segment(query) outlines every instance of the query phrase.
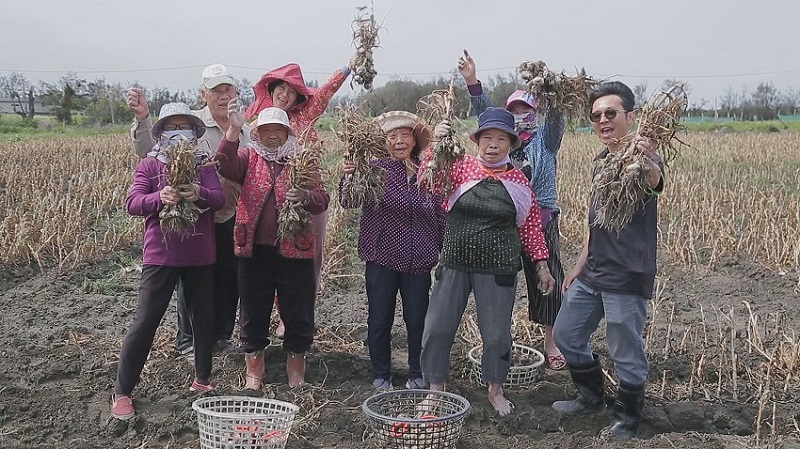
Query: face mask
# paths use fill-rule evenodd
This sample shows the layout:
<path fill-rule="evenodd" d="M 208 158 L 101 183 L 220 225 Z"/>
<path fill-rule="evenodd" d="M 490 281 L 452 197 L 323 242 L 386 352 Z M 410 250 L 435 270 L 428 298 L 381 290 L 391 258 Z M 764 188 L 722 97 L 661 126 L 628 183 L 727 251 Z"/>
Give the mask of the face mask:
<path fill-rule="evenodd" d="M 531 124 L 535 129 L 536 123 L 536 112 L 529 112 L 527 113 L 517 114 L 513 114 L 515 123 L 515 127 L 519 127 L 521 126 L 525 129 L 529 129 Z"/>
<path fill-rule="evenodd" d="M 513 114 L 515 124 L 518 124 L 524 122 L 529 122 L 535 120 L 535 113 L 533 112 L 529 112 L 527 113 L 517 114 Z"/>
<path fill-rule="evenodd" d="M 167 141 L 188 140 L 192 141 L 196 140 L 196 136 L 194 130 L 174 130 L 170 131 L 163 131 L 161 135 L 161 141 Z"/>
<path fill-rule="evenodd" d="M 534 112 L 530 112 L 521 114 L 513 114 L 515 122 L 515 130 L 524 141 L 530 138 L 533 133 L 537 130 L 537 118 L 535 110 Z"/>

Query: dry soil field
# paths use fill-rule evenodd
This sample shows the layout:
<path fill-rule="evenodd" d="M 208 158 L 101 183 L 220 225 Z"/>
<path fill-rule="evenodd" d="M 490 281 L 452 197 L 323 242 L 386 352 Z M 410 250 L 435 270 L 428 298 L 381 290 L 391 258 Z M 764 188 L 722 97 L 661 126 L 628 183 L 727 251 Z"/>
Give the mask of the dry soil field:
<path fill-rule="evenodd" d="M 500 419 L 493 414 L 482 389 L 469 380 L 466 353 L 475 335 L 467 325 L 454 349 L 452 390 L 469 399 L 473 406 L 458 444 L 458 449 L 623 447 L 628 448 L 699 448 L 800 447 L 800 314 L 797 271 L 800 252 L 800 134 L 691 134 L 685 138 L 693 144 L 671 168 L 660 204 L 660 250 L 657 294 L 650 304 L 651 321 L 645 333 L 651 364 L 644 420 L 639 440 L 617 443 L 602 432 L 610 417 L 564 418 L 552 413 L 550 403 L 574 395 L 567 373 L 547 371 L 535 386 L 508 392 L 517 407 L 512 416 Z M 120 343 L 136 304 L 140 247 L 140 222 L 124 214 L 123 203 L 135 162 L 124 136 L 0 143 L 0 448 L 198 448 L 198 429 L 190 404 L 197 396 L 187 391 L 193 375 L 188 362 L 173 351 L 174 309 L 167 313 L 134 397 L 138 416 L 127 423 L 109 419 L 108 406 Z M 316 344 L 308 360 L 308 385 L 292 392 L 285 385 L 280 347 L 268 349 L 265 396 L 291 401 L 301 407 L 287 448 L 367 448 L 374 444 L 359 404 L 371 394 L 368 356 L 364 344 L 366 312 L 359 264 L 353 258 L 354 216 L 333 210 L 328 236 L 324 291 L 318 303 Z M 585 199 L 596 140 L 587 135 L 567 135 L 559 161 L 564 255 L 570 266 L 585 229 Z M 218 394 L 240 394 L 243 359 L 234 355 L 217 355 L 213 377 L 221 384 Z M 526 323 L 524 292 L 521 288 L 514 328 L 515 340 L 541 347 L 540 330 Z M 403 384 L 404 334 L 398 318 L 395 330 L 397 385 Z M 608 356 L 600 332 L 594 346 L 601 355 Z"/>

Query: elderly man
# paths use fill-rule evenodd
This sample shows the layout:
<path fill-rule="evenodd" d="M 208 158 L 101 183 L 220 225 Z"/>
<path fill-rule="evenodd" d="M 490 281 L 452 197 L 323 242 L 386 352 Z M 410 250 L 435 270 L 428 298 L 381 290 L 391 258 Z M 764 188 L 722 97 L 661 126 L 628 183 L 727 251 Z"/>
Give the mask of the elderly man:
<path fill-rule="evenodd" d="M 225 195 L 225 206 L 214 213 L 216 250 L 216 262 L 213 268 L 214 276 L 215 337 L 217 350 L 233 350 L 231 340 L 239 297 L 237 283 L 237 261 L 233 252 L 233 230 L 235 209 L 241 186 L 221 177 L 220 181 Z M 207 128 L 205 134 L 199 138 L 199 145 L 212 157 L 230 125 L 227 108 L 229 101 L 237 96 L 234 77 L 224 65 L 212 64 L 203 70 L 202 75 L 201 96 L 207 106 L 191 112 L 201 119 Z M 127 104 L 136 117 L 131 130 L 134 152 L 140 157 L 145 157 L 155 143 L 151 135 L 152 124 L 149 118 L 149 110 L 143 91 L 132 87 L 127 94 Z M 177 350 L 183 354 L 190 354 L 193 350 L 193 340 L 191 323 L 183 296 L 183 287 L 178 284 L 178 331 L 175 344 Z M 240 138 L 243 143 L 249 142 L 249 129 L 243 129 Z"/>
<path fill-rule="evenodd" d="M 644 349 L 643 332 L 647 317 L 646 305 L 653 293 L 656 270 L 657 224 L 657 196 L 663 189 L 662 162 L 650 140 L 638 137 L 636 146 L 646 156 L 644 162 L 649 166 L 647 199 L 630 222 L 617 231 L 606 229 L 594 224 L 595 210 L 593 203 L 588 210 L 589 231 L 582 251 L 574 267 L 563 280 L 562 289 L 567 292 L 554 326 L 554 337 L 565 358 L 578 394 L 577 400 L 555 402 L 552 407 L 558 412 L 570 415 L 603 412 L 606 407 L 604 399 L 604 379 L 598 355 L 593 353 L 588 342 L 602 318 L 606 318 L 606 338 L 610 355 L 619 383 L 610 429 L 619 439 L 629 439 L 637 436 L 644 402 L 644 390 L 648 372 L 648 362 Z M 634 121 L 634 94 L 625 84 L 614 81 L 599 84 L 590 95 L 592 127 L 605 148 L 595 158 L 595 164 L 625 148 L 619 140 L 629 132 Z"/>

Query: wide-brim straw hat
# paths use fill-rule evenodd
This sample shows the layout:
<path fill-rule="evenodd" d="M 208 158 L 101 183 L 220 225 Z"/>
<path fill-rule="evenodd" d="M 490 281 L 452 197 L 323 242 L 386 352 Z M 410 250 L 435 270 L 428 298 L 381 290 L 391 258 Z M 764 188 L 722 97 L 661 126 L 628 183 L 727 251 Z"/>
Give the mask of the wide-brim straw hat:
<path fill-rule="evenodd" d="M 256 122 L 250 132 L 250 136 L 251 140 L 261 143 L 258 128 L 263 125 L 270 124 L 278 124 L 282 125 L 288 129 L 289 135 L 295 135 L 295 134 L 290 125 L 288 115 L 284 110 L 276 107 L 268 107 L 259 112 Z"/>
<path fill-rule="evenodd" d="M 193 125 L 196 137 L 199 138 L 205 133 L 206 127 L 203 121 L 192 112 L 187 104 L 180 102 L 173 103 L 167 103 L 162 106 L 159 113 L 158 119 L 153 126 L 151 132 L 152 137 L 156 140 L 158 140 L 163 132 L 164 123 L 167 118 L 172 116 L 181 115 L 187 116 L 189 118 Z"/>
<path fill-rule="evenodd" d="M 389 111 L 375 118 L 381 129 L 386 133 L 399 128 L 411 128 L 419 151 L 426 149 L 430 143 L 432 133 L 425 123 L 415 114 L 405 111 Z"/>
<path fill-rule="evenodd" d="M 488 129 L 497 129 L 508 133 L 511 138 L 511 150 L 518 148 L 522 145 L 522 141 L 514 129 L 514 117 L 510 112 L 503 108 L 495 107 L 488 107 L 479 117 L 479 127 L 469 136 L 473 142 L 478 143 L 478 135 L 482 132 Z"/>

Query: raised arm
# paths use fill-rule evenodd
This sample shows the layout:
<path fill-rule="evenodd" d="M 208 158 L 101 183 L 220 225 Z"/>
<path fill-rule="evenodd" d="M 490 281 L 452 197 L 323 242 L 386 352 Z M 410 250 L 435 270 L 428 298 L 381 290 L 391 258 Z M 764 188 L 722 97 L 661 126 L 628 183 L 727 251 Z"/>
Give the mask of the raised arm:
<path fill-rule="evenodd" d="M 328 80 L 322 85 L 318 89 L 310 101 L 304 112 L 308 120 L 312 120 L 324 113 L 332 97 L 341 87 L 351 71 L 349 65 L 336 70 Z"/>
<path fill-rule="evenodd" d="M 536 139 L 539 140 L 544 149 L 556 157 L 560 148 L 565 128 L 565 120 L 563 112 L 553 112 L 551 111 L 546 114 L 544 122 L 539 131 L 537 132 Z"/>
<path fill-rule="evenodd" d="M 236 98 L 232 98 L 228 105 L 228 113 L 230 125 L 224 136 L 220 141 L 214 158 L 218 165 L 218 172 L 225 178 L 239 184 L 243 184 L 246 173 L 248 161 L 248 156 L 246 150 L 239 151 L 241 130 L 244 125 L 244 118 L 242 109 L 238 106 Z"/>
<path fill-rule="evenodd" d="M 476 67 L 473 59 L 466 49 L 463 49 L 463 56 L 459 57 L 458 64 L 458 68 L 467 86 L 470 95 L 471 109 L 475 116 L 477 117 L 488 108 L 492 106 L 490 101 L 483 91 L 482 86 L 476 75 Z"/>
<path fill-rule="evenodd" d="M 126 104 L 134 115 L 135 119 L 130 131 L 133 150 L 140 158 L 144 158 L 151 150 L 155 144 L 155 142 L 151 135 L 152 125 L 150 118 L 149 110 L 143 89 L 133 87 L 128 89 L 127 93 Z"/>

